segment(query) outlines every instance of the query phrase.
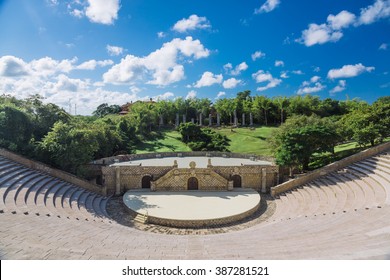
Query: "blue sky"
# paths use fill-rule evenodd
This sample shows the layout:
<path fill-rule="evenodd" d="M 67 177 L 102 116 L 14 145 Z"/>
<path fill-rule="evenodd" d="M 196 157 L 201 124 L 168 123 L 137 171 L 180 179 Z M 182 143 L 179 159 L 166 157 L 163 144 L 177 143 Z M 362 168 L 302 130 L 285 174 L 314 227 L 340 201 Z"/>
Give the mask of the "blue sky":
<path fill-rule="evenodd" d="M 357 97 L 371 102 L 381 96 L 390 95 L 390 0 L 295 0 L 227 0 L 223 1 L 127 0 L 0 0 L 0 92 L 23 98 L 31 94 L 42 94 L 48 102 L 52 102 L 68 110 L 70 103 L 73 114 L 77 103 L 77 114 L 90 114 L 100 103 L 121 104 L 140 99 L 203 98 L 207 97 L 214 101 L 218 98 L 234 97 L 238 91 L 251 90 L 253 95 L 286 96 L 309 94 L 343 100 Z"/>

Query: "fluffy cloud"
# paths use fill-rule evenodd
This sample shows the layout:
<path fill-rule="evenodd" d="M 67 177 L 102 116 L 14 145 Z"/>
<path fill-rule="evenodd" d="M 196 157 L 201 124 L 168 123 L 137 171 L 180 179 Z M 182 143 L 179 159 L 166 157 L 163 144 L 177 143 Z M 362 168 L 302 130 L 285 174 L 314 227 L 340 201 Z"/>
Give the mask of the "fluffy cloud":
<path fill-rule="evenodd" d="M 346 81 L 344 80 L 340 80 L 337 86 L 335 86 L 332 90 L 328 91 L 332 94 L 333 94 L 344 91 L 346 88 Z"/>
<path fill-rule="evenodd" d="M 304 81 L 300 87 L 297 92 L 297 94 L 301 95 L 304 94 L 309 94 L 321 91 L 322 90 L 326 87 L 325 86 L 321 84 L 319 76 L 314 76 L 309 80 L 311 81 Z"/>
<path fill-rule="evenodd" d="M 118 12 L 120 8 L 120 0 L 88 0 L 83 2 L 79 1 L 74 1 L 68 4 L 68 9 L 70 14 L 78 18 L 81 18 L 85 16 L 93 23 L 98 23 L 102 24 L 109 25 L 113 24 L 118 17 Z M 77 8 L 74 7 L 77 6 Z"/>
<path fill-rule="evenodd" d="M 260 8 L 256 9 L 255 10 L 255 14 L 263 13 L 267 13 L 272 11 L 277 8 L 280 4 L 280 0 L 267 0 Z"/>
<path fill-rule="evenodd" d="M 275 67 L 284 67 L 284 62 L 280 60 L 276 60 L 275 63 Z"/>
<path fill-rule="evenodd" d="M 107 45 L 106 47 L 107 51 L 110 56 L 118 56 L 122 54 L 124 50 L 122 47 L 117 46 Z"/>
<path fill-rule="evenodd" d="M 174 93 L 170 92 L 166 92 L 166 93 L 159 95 L 156 96 L 152 99 L 161 100 L 165 100 L 170 99 L 175 96 Z"/>
<path fill-rule="evenodd" d="M 12 56 L 4 56 L 0 58 L 0 76 L 10 77 L 14 77 L 27 75 L 28 71 L 28 69 L 27 65 L 22 59 Z"/>
<path fill-rule="evenodd" d="M 187 97 L 186 95 L 185 99 L 192 99 L 196 98 L 197 94 L 197 92 L 193 90 L 189 91 L 191 92 L 188 92 Z"/>
<path fill-rule="evenodd" d="M 265 53 L 264 53 L 260 51 L 257 51 L 251 55 L 252 60 L 255 61 L 260 58 L 265 57 Z"/>
<path fill-rule="evenodd" d="M 114 20 L 116 20 L 118 16 L 118 12 L 120 7 L 119 2 L 119 0 L 88 0 L 88 5 L 84 14 L 88 17 L 91 22 L 104 24 L 108 25 L 113 24 Z"/>
<path fill-rule="evenodd" d="M 177 62 L 183 57 L 191 57 L 198 59 L 209 56 L 209 50 L 205 49 L 199 40 L 195 40 L 191 37 L 186 37 L 185 40 L 176 38 L 169 42 L 164 44 L 161 48 L 151 53 L 145 57 L 137 57 L 132 55 L 128 55 L 106 72 L 103 75 L 103 80 L 108 83 L 119 84 L 132 84 L 137 81 L 147 79 L 147 83 L 160 86 L 165 86 L 181 80 L 184 78 L 184 67 Z"/>
<path fill-rule="evenodd" d="M 327 19 L 328 25 L 334 30 L 339 30 L 343 28 L 346 28 L 353 24 L 355 22 L 356 16 L 353 14 L 347 11 L 344 10 L 339 13 L 340 14 L 334 15 L 329 15 Z"/>
<path fill-rule="evenodd" d="M 190 16 L 190 17 L 186 19 L 184 18 L 175 23 L 175 25 L 171 28 L 175 31 L 182 33 L 198 29 L 206 29 L 211 27 L 210 23 L 209 22 L 206 17 L 200 17 L 194 14 Z"/>
<path fill-rule="evenodd" d="M 240 75 L 242 71 L 244 71 L 248 69 L 248 64 L 247 66 L 246 62 L 242 62 L 233 69 L 233 67 L 231 63 L 225 64 L 224 67 L 225 71 L 229 74 L 235 76 Z"/>
<path fill-rule="evenodd" d="M 373 71 L 376 67 L 367 67 L 360 63 L 359 64 L 351 65 L 345 65 L 341 68 L 337 69 L 333 69 L 329 70 L 327 77 L 330 79 L 347 78 L 354 77 L 359 75 L 365 72 L 369 72 Z"/>
<path fill-rule="evenodd" d="M 302 35 L 300 39 L 296 40 L 302 43 L 309 47 L 318 44 L 323 44 L 329 42 L 336 42 L 342 38 L 343 34 L 343 33 L 337 30 L 332 29 L 329 25 L 325 24 L 324 24 L 319 25 L 314 23 L 309 25 L 309 28 L 303 31 L 302 30 Z"/>
<path fill-rule="evenodd" d="M 203 73 L 201 78 L 195 83 L 194 87 L 198 88 L 203 87 L 210 86 L 216 84 L 221 84 L 223 79 L 223 78 L 222 74 L 217 75 L 212 73 L 212 72 L 207 71 Z"/>
<path fill-rule="evenodd" d="M 101 61 L 93 60 L 89 60 L 77 66 L 76 69 L 85 70 L 94 70 L 97 66 L 102 67 L 108 66 L 113 64 L 114 62 L 111 60 L 105 60 Z"/>
<path fill-rule="evenodd" d="M 225 89 L 230 89 L 234 88 L 241 83 L 241 80 L 238 80 L 234 78 L 230 78 L 230 79 L 224 81 L 222 84 Z"/>
<path fill-rule="evenodd" d="M 381 19 L 386 18 L 390 16 L 390 0 L 376 0 L 374 4 L 362 9 L 360 15 L 358 22 L 360 24 L 371 24 Z"/>
<path fill-rule="evenodd" d="M 252 77 L 256 82 L 257 83 L 268 83 L 264 86 L 260 87 L 257 88 L 257 91 L 263 91 L 268 89 L 273 88 L 279 85 L 282 81 L 282 80 L 275 78 L 268 72 L 262 71 L 264 70 L 260 70 L 253 74 L 252 73 Z"/>
<path fill-rule="evenodd" d="M 327 23 L 319 24 L 313 23 L 309 25 L 308 29 L 304 30 L 300 38 L 295 41 L 306 45 L 307 46 L 312 46 L 316 44 L 323 44 L 329 42 L 336 42 L 341 39 L 343 35 L 342 30 L 353 25 L 356 27 L 360 25 L 366 25 L 371 24 L 381 19 L 390 17 L 390 0 L 376 0 L 374 4 L 362 9 L 359 17 L 349 12 L 344 10 L 336 15 L 329 15 L 327 18 Z"/>
<path fill-rule="evenodd" d="M 226 95 L 226 93 L 221 91 L 221 92 L 218 93 L 216 99 L 221 98 L 221 97 Z"/>

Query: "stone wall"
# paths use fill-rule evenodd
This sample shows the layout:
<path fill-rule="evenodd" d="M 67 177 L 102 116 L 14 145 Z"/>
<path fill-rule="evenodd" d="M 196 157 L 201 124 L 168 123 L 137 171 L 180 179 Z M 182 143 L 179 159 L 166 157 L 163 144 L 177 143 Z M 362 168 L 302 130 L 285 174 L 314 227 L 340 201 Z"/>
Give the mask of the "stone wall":
<path fill-rule="evenodd" d="M 45 164 L 32 160 L 26 158 L 22 156 L 4 149 L 0 148 L 0 155 L 11 160 L 21 164 L 27 167 L 47 174 L 53 177 L 55 177 L 67 182 L 83 188 L 90 191 L 103 195 L 107 195 L 106 189 L 103 187 L 82 179 L 76 176 L 71 174 L 51 167 Z"/>
<path fill-rule="evenodd" d="M 385 151 L 390 151 L 390 142 L 388 142 L 383 144 L 373 147 L 358 153 L 350 156 L 341 160 L 330 164 L 326 166 L 310 172 L 299 177 L 274 187 L 271 190 L 271 195 L 274 197 L 280 194 L 293 189 L 299 186 L 314 180 L 329 173 L 343 168 L 354 163 L 365 159 Z"/>
<path fill-rule="evenodd" d="M 266 165 L 262 166 L 247 166 L 242 166 L 229 167 L 225 166 L 211 166 L 208 168 L 179 168 L 172 166 L 158 166 L 154 167 L 150 166 L 102 166 L 102 181 L 107 190 L 107 194 L 123 193 L 131 189 L 138 189 L 142 188 L 142 178 L 145 176 L 152 176 L 152 185 L 158 190 L 187 190 L 187 185 L 189 177 L 194 177 L 198 179 L 199 190 L 227 190 L 229 184 L 232 180 L 232 176 L 239 175 L 241 178 L 242 187 L 247 188 L 251 188 L 260 191 L 263 189 L 263 182 L 265 185 L 265 190 L 268 191 L 277 184 L 278 172 L 278 167 Z M 118 191 L 116 192 L 117 181 L 116 176 L 119 171 L 119 181 Z M 263 180 L 263 170 L 266 175 L 266 180 Z"/>
<path fill-rule="evenodd" d="M 198 190 L 206 191 L 215 190 L 228 190 L 229 185 L 229 181 L 209 168 L 193 168 L 189 169 L 185 168 L 174 168 L 166 174 L 157 180 L 152 183 L 152 190 L 157 191 L 182 191 L 188 189 L 188 182 L 190 178 L 196 178 L 198 185 Z"/>

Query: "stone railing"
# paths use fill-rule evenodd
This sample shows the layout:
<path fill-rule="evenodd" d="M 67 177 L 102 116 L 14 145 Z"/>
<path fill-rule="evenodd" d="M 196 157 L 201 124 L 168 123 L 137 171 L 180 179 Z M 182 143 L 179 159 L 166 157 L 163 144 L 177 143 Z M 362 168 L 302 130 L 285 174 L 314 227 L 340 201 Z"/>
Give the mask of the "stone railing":
<path fill-rule="evenodd" d="M 295 179 L 286 182 L 271 188 L 271 195 L 274 197 L 280 194 L 293 189 L 299 186 L 314 180 L 329 173 L 343 168 L 354 163 L 365 159 L 390 149 L 390 142 L 382 144 L 360 152 L 328 165 L 313 171 L 307 173 Z"/>
<path fill-rule="evenodd" d="M 104 187 L 94 184 L 88 181 L 71 174 L 51 167 L 45 164 L 29 159 L 17 154 L 4 149 L 0 148 L 0 155 L 6 158 L 21 164 L 27 167 L 44 173 L 80 187 L 85 189 L 102 195 L 106 195 L 106 191 Z"/>
<path fill-rule="evenodd" d="M 121 162 L 142 159 L 162 158 L 167 157 L 215 157 L 238 158 L 242 158 L 254 160 L 259 160 L 268 161 L 274 163 L 274 158 L 265 156 L 261 156 L 252 154 L 247 154 L 224 152 L 202 151 L 194 151 L 190 152 L 170 152 L 152 153 L 136 154 L 122 155 L 111 157 L 103 158 L 95 161 L 90 164 L 103 165 L 108 165 L 112 164 L 116 162 Z"/>

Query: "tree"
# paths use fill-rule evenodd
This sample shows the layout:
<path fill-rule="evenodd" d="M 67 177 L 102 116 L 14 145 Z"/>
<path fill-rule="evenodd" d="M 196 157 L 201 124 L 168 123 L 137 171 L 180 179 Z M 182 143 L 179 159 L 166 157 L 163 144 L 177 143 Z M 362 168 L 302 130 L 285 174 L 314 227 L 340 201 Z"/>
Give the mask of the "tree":
<path fill-rule="evenodd" d="M 0 105 L 0 146 L 14 151 L 23 153 L 27 152 L 30 148 L 30 141 L 32 137 L 33 128 L 33 124 L 30 119 L 28 115 L 20 109 L 11 104 L 7 105 Z"/>
<path fill-rule="evenodd" d="M 283 166 L 293 167 L 297 167 L 302 170 L 308 170 L 310 160 L 314 153 L 330 152 L 334 153 L 334 148 L 340 138 L 337 134 L 335 124 L 326 119 L 322 119 L 317 116 L 293 116 L 288 119 L 270 139 L 271 145 L 272 145 L 277 163 Z"/>
<path fill-rule="evenodd" d="M 289 102 L 287 98 L 285 97 L 277 97 L 273 99 L 273 102 L 279 110 L 280 112 L 280 123 L 283 124 L 284 120 L 284 114 L 285 110 L 288 105 Z"/>
<path fill-rule="evenodd" d="M 116 114 L 120 112 L 121 111 L 121 107 L 118 105 L 112 105 L 110 106 L 106 103 L 102 103 L 104 104 L 99 105 L 95 111 L 91 114 L 100 118 L 105 116 L 109 114 Z"/>

